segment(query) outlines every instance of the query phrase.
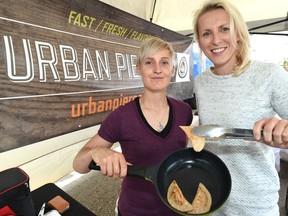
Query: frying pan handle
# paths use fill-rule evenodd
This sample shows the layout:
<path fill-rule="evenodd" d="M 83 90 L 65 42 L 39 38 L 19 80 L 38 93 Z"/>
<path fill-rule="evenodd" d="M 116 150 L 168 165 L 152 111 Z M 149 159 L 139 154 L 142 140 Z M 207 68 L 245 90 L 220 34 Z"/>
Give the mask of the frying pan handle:
<path fill-rule="evenodd" d="M 146 174 L 147 168 L 145 167 L 138 166 L 134 166 L 128 165 L 127 171 L 127 175 L 136 177 L 140 177 L 141 178 L 146 179 Z"/>
<path fill-rule="evenodd" d="M 127 171 L 127 175 L 131 176 L 138 177 L 146 179 L 147 176 L 145 176 L 147 169 L 147 167 L 135 166 L 128 165 Z M 102 171 L 101 170 L 100 166 L 98 166 L 93 160 L 92 160 L 89 165 L 89 169 L 94 170 Z"/>
<path fill-rule="evenodd" d="M 100 166 L 96 165 L 97 164 L 93 161 L 95 160 L 92 160 L 89 165 L 88 168 L 91 170 L 96 170 L 101 171 L 101 170 Z"/>

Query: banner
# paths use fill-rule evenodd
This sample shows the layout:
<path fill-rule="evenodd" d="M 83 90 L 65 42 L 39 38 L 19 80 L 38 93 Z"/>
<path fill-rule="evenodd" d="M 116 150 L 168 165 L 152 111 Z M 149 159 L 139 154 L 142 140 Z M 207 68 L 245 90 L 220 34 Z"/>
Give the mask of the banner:
<path fill-rule="evenodd" d="M 192 42 L 192 38 L 187 37 L 158 26 L 96 0 L 17 0 L 13 1 L 0 1 L 0 104 L 0 152 L 6 151 L 95 125 L 100 124 L 110 112 L 132 100 L 140 94 L 143 89 L 141 80 L 135 69 L 136 63 L 136 54 L 141 42 L 148 37 L 157 36 L 171 43 L 177 53 L 183 52 Z M 169 94 L 184 100 L 192 96 L 192 85 L 188 76 L 182 83 L 175 82 L 174 77 L 169 88 Z M 180 93 L 179 88 L 183 89 Z"/>

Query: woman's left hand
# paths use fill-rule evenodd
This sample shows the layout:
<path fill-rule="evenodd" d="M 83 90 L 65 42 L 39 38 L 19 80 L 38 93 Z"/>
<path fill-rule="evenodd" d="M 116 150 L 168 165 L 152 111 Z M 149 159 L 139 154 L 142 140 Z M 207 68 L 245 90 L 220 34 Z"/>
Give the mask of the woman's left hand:
<path fill-rule="evenodd" d="M 288 148 L 288 120 L 281 119 L 274 117 L 272 118 L 265 118 L 256 122 L 254 125 L 253 129 L 254 137 L 255 139 L 264 143 L 270 146 L 280 148 Z M 263 130 L 263 137 L 261 140 L 261 130 Z"/>

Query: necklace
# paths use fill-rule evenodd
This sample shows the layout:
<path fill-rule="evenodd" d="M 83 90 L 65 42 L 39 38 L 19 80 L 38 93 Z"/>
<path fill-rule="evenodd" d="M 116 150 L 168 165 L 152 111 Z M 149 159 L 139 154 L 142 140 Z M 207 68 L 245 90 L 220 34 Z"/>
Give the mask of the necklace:
<path fill-rule="evenodd" d="M 162 117 L 160 121 L 157 120 L 153 114 L 149 112 L 148 108 L 144 105 L 144 103 L 140 101 L 140 102 L 143 107 L 144 108 L 145 108 L 152 118 L 157 122 L 158 126 L 157 131 L 160 132 L 164 129 L 164 124 L 163 126 L 162 122 L 166 113 L 166 109 L 167 109 L 166 107 L 163 113 Z"/>

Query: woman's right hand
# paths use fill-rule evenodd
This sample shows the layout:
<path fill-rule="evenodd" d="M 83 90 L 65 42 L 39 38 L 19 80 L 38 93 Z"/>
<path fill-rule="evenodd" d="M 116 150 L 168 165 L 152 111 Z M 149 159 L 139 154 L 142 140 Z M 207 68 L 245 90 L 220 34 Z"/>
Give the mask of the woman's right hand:
<path fill-rule="evenodd" d="M 127 174 L 127 164 L 131 164 L 126 162 L 124 155 L 120 152 L 116 151 L 111 148 L 113 144 L 100 137 L 97 133 L 96 135 L 89 140 L 82 148 L 77 154 L 73 162 L 73 166 L 74 170 L 80 173 L 86 173 L 90 172 L 89 165 L 92 159 L 94 162 L 100 166 L 102 174 L 108 176 L 115 178 L 124 178 Z"/>
<path fill-rule="evenodd" d="M 282 119 L 280 119 L 276 117 L 271 117 L 273 118 L 265 118 L 256 122 L 254 125 L 253 130 L 254 135 L 256 140 L 260 141 L 261 139 L 261 130 L 263 130 L 263 142 L 268 145 L 272 147 L 283 148 L 288 148 L 288 120 Z"/>
<path fill-rule="evenodd" d="M 101 173 L 104 175 L 115 178 L 124 178 L 127 174 L 127 163 L 125 158 L 123 154 L 112 149 L 104 147 L 97 147 L 90 150 L 89 153 L 94 161 L 99 165 L 101 169 Z"/>

